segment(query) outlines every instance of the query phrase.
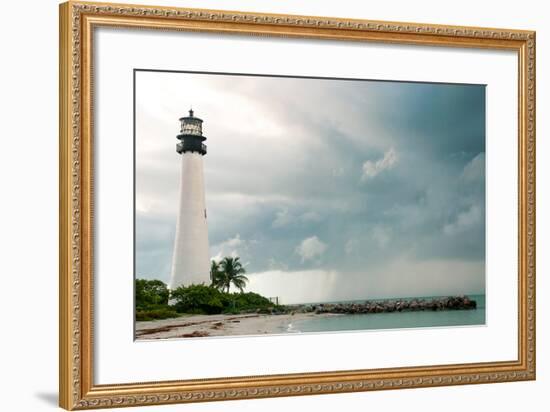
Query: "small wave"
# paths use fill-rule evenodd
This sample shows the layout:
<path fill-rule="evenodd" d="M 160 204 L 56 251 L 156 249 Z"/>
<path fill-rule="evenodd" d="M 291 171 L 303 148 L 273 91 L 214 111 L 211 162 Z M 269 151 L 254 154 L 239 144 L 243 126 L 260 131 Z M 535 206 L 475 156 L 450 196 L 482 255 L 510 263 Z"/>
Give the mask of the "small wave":
<path fill-rule="evenodd" d="M 292 323 L 289 323 L 287 327 L 287 333 L 301 333 L 301 331 L 295 328 Z"/>

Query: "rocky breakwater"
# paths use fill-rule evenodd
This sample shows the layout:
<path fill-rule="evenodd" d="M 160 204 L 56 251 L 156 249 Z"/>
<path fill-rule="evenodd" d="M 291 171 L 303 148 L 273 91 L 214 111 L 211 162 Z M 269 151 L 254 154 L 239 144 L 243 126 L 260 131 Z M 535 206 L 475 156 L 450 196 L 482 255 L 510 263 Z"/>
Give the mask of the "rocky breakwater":
<path fill-rule="evenodd" d="M 466 296 L 452 296 L 450 297 L 444 297 L 425 299 L 390 300 L 380 301 L 371 301 L 348 303 L 337 303 L 310 305 L 303 305 L 300 312 L 313 312 L 317 314 L 327 313 L 344 314 L 392 313 L 393 312 L 418 311 L 467 310 L 476 309 L 477 305 L 476 301 Z"/>

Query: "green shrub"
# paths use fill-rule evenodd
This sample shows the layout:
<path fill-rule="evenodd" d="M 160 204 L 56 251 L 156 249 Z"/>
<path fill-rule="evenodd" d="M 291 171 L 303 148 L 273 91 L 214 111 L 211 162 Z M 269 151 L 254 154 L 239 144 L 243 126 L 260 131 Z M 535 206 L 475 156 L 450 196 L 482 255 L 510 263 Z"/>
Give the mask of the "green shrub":
<path fill-rule="evenodd" d="M 258 309 L 263 308 L 273 307 L 274 305 L 270 300 L 256 293 L 250 292 L 245 293 L 234 293 L 230 295 L 234 303 L 234 307 L 240 310 Z"/>
<path fill-rule="evenodd" d="M 196 314 L 213 314 L 226 313 L 233 314 L 258 312 L 263 313 L 279 313 L 287 311 L 284 306 L 274 304 L 268 299 L 256 293 L 251 292 L 243 293 L 230 293 L 224 292 L 212 286 L 198 285 L 181 286 L 170 292 L 163 282 L 156 280 L 149 280 L 137 279 L 136 284 L 136 320 L 141 321 L 145 320 L 164 319 L 174 317 L 181 313 Z M 173 301 L 173 305 L 168 305 L 169 298 Z"/>
<path fill-rule="evenodd" d="M 155 308 L 140 310 L 136 310 L 136 321 L 146 321 L 171 318 L 179 316 L 175 310 L 167 306 L 165 307 Z"/>
<path fill-rule="evenodd" d="M 136 308 L 141 309 L 145 309 L 157 305 L 168 305 L 169 291 L 167 285 L 163 282 L 159 280 L 136 279 L 135 284 L 135 290 Z"/>
<path fill-rule="evenodd" d="M 227 300 L 229 301 L 229 305 L 224 309 L 224 313 L 234 314 L 243 313 L 251 313 L 255 312 L 268 314 L 275 312 L 282 313 L 286 312 L 286 307 L 281 305 L 276 305 L 268 299 L 256 293 L 249 292 L 247 293 L 236 293 L 226 294 Z"/>
<path fill-rule="evenodd" d="M 217 314 L 222 312 L 224 308 L 228 306 L 229 303 L 225 294 L 212 287 L 203 285 L 190 285 L 189 287 L 181 286 L 171 292 L 171 297 L 175 302 L 175 308 L 178 313 L 194 313 Z"/>

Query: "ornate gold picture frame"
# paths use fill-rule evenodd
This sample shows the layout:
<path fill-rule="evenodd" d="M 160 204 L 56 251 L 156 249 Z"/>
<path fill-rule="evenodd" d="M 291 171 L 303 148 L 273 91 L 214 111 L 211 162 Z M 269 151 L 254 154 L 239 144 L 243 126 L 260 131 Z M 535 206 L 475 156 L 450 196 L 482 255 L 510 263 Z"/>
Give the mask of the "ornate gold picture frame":
<path fill-rule="evenodd" d="M 60 5 L 60 319 L 60 353 L 59 404 L 69 410 L 286 396 L 515 381 L 535 379 L 535 32 L 529 31 L 346 19 L 190 9 L 71 1 Z M 518 176 L 517 198 L 518 202 L 518 307 L 517 359 L 510 361 L 335 371 L 235 377 L 217 377 L 179 381 L 143 382 L 100 385 L 94 383 L 94 198 L 94 92 L 93 71 L 94 30 L 100 27 L 136 28 L 155 30 L 284 37 L 305 39 L 387 43 L 418 46 L 436 46 L 511 51 L 517 54 L 518 69 Z"/>

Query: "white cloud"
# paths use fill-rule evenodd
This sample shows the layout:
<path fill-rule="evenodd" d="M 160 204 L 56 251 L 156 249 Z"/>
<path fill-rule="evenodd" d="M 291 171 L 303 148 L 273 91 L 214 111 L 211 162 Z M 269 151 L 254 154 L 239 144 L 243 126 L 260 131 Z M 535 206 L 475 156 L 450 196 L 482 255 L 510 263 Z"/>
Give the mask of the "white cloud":
<path fill-rule="evenodd" d="M 282 262 L 276 260 L 276 259 L 272 257 L 268 259 L 268 266 L 270 270 L 280 270 L 287 271 L 288 269 L 288 265 Z"/>
<path fill-rule="evenodd" d="M 289 214 L 288 208 L 286 208 L 277 212 L 276 211 L 276 216 L 274 221 L 272 223 L 272 227 L 275 228 L 283 227 L 291 223 L 294 218 L 290 213 Z"/>
<path fill-rule="evenodd" d="M 230 238 L 212 247 L 219 252 L 210 259 L 218 262 L 226 256 L 237 257 L 242 255 L 242 251 L 247 248 L 246 242 L 240 238 L 240 234 L 237 233 L 233 238 Z"/>
<path fill-rule="evenodd" d="M 290 212 L 289 212 L 288 208 L 285 208 L 276 212 L 275 217 L 272 223 L 272 228 L 279 228 L 287 226 L 294 222 L 306 222 L 304 223 L 313 222 L 320 222 L 321 218 L 320 214 L 314 211 L 308 211 L 303 213 L 298 216 Z"/>
<path fill-rule="evenodd" d="M 219 262 L 225 257 L 222 254 L 221 250 L 220 252 L 218 252 L 215 256 L 211 256 L 211 260 L 216 261 L 214 262 Z"/>
<path fill-rule="evenodd" d="M 303 262 L 314 259 L 321 256 L 327 249 L 327 245 L 323 242 L 319 240 L 317 236 L 313 236 L 303 240 L 300 244 L 296 249 L 296 252 L 300 255 Z"/>
<path fill-rule="evenodd" d="M 362 181 L 366 181 L 375 177 L 384 170 L 388 170 L 394 167 L 398 159 L 397 154 L 393 147 L 386 152 L 382 158 L 375 161 L 366 161 L 363 165 L 363 173 L 361 179 Z"/>
<path fill-rule="evenodd" d="M 224 242 L 224 245 L 226 245 L 229 247 L 235 248 L 238 247 L 243 244 L 243 242 L 240 237 L 240 234 L 235 234 L 237 235 L 233 238 L 231 238 Z"/>
<path fill-rule="evenodd" d="M 475 156 L 471 161 L 467 163 L 463 170 L 462 177 L 465 181 L 475 181 L 484 180 L 485 176 L 485 153 L 483 152 Z"/>
<path fill-rule="evenodd" d="M 463 212 L 459 213 L 455 221 L 451 223 L 447 224 L 443 227 L 443 232 L 447 235 L 453 235 L 457 234 L 462 233 L 471 228 L 480 224 L 482 219 L 482 211 L 480 205 L 474 204 L 467 210 Z"/>

